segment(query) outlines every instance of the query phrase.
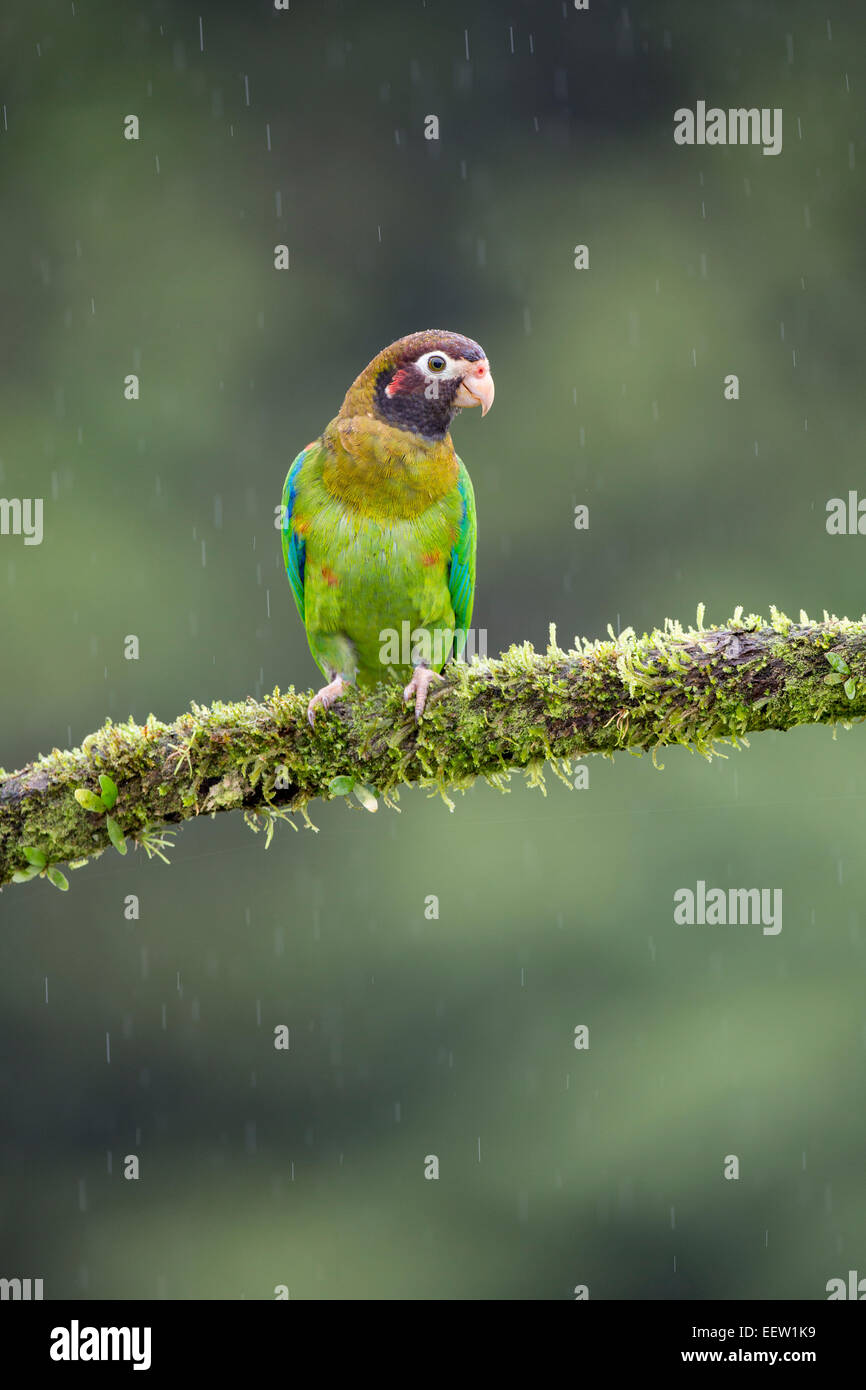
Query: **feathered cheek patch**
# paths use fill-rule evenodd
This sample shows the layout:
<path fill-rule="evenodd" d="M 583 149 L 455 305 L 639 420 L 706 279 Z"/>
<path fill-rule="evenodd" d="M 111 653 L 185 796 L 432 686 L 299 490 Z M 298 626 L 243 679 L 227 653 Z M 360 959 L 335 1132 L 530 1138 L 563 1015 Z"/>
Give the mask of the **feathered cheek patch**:
<path fill-rule="evenodd" d="M 401 368 L 395 375 L 391 382 L 385 388 L 385 395 L 390 398 L 402 391 L 408 389 L 413 374 L 410 369 L 405 368 Z"/>

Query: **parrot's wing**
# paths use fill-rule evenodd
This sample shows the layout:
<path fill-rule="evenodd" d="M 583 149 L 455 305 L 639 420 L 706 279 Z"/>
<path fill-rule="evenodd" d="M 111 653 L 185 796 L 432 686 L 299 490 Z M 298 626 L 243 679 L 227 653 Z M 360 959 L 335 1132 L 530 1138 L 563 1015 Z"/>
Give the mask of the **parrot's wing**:
<path fill-rule="evenodd" d="M 448 573 L 449 592 L 455 616 L 456 630 L 454 644 L 454 654 L 457 658 L 462 654 L 466 641 L 466 631 L 471 621 L 474 597 L 476 561 L 476 543 L 477 533 L 475 499 L 470 477 L 462 462 L 458 457 L 458 488 L 462 501 L 462 513 L 457 538 L 451 554 Z"/>
<path fill-rule="evenodd" d="M 285 481 L 282 498 L 282 546 L 285 565 L 290 585 L 301 620 L 305 621 L 304 575 L 306 543 L 293 527 L 293 513 L 303 465 L 316 445 L 308 445 L 294 460 L 289 470 Z"/>

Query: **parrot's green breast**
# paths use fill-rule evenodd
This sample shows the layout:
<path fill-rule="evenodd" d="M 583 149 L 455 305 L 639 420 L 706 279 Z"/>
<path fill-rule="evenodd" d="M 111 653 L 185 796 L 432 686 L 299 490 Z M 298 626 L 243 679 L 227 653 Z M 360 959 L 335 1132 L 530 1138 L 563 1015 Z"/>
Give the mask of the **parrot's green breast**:
<path fill-rule="evenodd" d="M 298 602 L 313 657 L 329 679 L 336 671 L 361 685 L 372 685 L 383 679 L 408 677 L 419 656 L 438 671 L 451 653 L 450 634 L 469 623 L 474 575 L 474 504 L 468 477 L 448 438 L 435 447 L 417 449 L 407 440 L 398 453 L 373 422 L 336 421 L 296 461 L 286 481 L 283 541 L 287 568 L 292 579 L 292 550 L 302 553 L 302 604 Z M 452 579 L 461 580 L 459 558 L 461 537 L 471 552 L 468 580 L 456 594 Z"/>

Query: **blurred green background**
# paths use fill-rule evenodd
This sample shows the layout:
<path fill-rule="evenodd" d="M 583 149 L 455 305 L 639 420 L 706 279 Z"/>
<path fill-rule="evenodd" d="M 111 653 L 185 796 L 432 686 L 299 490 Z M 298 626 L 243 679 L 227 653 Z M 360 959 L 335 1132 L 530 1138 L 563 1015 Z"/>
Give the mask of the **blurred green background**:
<path fill-rule="evenodd" d="M 440 325 L 480 340 L 498 385 L 493 414 L 459 418 L 454 439 L 473 476 L 480 520 L 475 619 L 494 653 L 511 642 L 635 627 L 755 610 L 863 612 L 866 539 L 825 534 L 826 500 L 866 486 L 862 388 L 865 290 L 863 96 L 866 14 L 847 4 L 694 3 L 450 3 L 214 3 L 5 0 L 1 20 L 0 496 L 45 498 L 43 545 L 0 536 L 0 763 L 10 770 L 113 719 L 319 682 L 284 577 L 274 514 L 290 459 L 337 411 L 348 384 L 380 347 L 408 331 Z M 74 875 L 65 896 L 44 882 L 5 890 L 0 901 L 0 1276 L 44 1277 L 46 1297 L 270 1298 L 279 1283 L 295 1298 L 567 1299 L 584 1283 L 593 1298 L 824 1298 L 827 1279 L 866 1269 L 863 730 L 766 735 L 713 764 L 671 749 L 659 774 L 647 759 L 592 760 L 587 790 L 474 787 L 455 807 L 405 791 L 399 815 L 314 806 L 318 834 L 281 827 L 270 850 L 235 817 L 190 824 L 166 865 L 110 854 Z M 784 108 L 783 149 L 676 147 L 672 112 L 697 102 Z M 674 926 L 673 892 L 696 883 L 783 889 L 784 928 Z M 138 372 L 142 399 L 126 402 L 123 380 Z M 722 398 L 726 374 L 739 374 L 740 401 Z M 290 270 L 273 270 L 275 244 L 289 245 Z M 425 115 L 440 116 L 440 141 L 423 139 Z M 123 660 L 125 635 L 140 637 L 140 661 Z M 122 138 L 127 114 L 140 116 L 140 141 Z M 725 1155 L 740 1157 L 740 1181 L 723 1179 Z M 589 531 L 573 529 L 576 504 L 590 506 Z M 291 1028 L 289 1052 L 274 1051 L 276 1025 Z M 140 1156 L 140 1181 L 120 1175 L 130 1153 Z M 573 269 L 576 244 L 589 245 L 590 269 Z M 573 1048 L 576 1025 L 589 1025 L 589 1051 Z M 439 1156 L 440 1180 L 424 1180 L 427 1154 Z"/>

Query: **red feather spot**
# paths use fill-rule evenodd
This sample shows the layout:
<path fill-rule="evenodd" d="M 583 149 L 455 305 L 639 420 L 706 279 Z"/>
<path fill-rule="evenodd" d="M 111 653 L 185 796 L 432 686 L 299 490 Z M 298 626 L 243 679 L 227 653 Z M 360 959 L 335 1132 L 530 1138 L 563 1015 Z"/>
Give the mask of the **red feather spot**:
<path fill-rule="evenodd" d="M 385 388 L 385 393 L 390 399 L 396 392 L 406 389 L 406 378 L 409 378 L 411 374 L 408 368 L 402 368 L 396 372 L 392 380 Z"/>
<path fill-rule="evenodd" d="M 326 566 L 322 566 L 321 570 L 322 576 L 329 587 L 333 587 L 339 585 L 339 580 L 336 574 Z"/>
<path fill-rule="evenodd" d="M 441 555 L 439 551 L 436 551 L 423 555 L 422 560 L 423 565 L 427 567 L 431 567 L 439 563 L 441 559 Z"/>

